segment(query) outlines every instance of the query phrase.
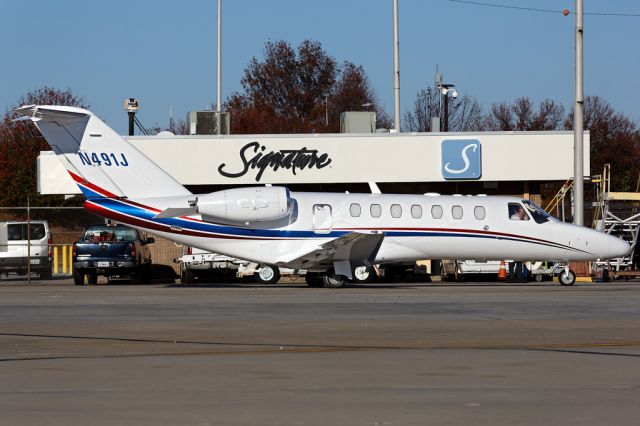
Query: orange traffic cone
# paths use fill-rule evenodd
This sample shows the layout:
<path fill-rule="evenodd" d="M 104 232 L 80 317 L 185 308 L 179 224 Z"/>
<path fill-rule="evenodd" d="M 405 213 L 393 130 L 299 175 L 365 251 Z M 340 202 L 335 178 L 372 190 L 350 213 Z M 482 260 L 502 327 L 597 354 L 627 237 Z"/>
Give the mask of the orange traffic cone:
<path fill-rule="evenodd" d="M 505 281 L 507 277 L 506 267 L 505 262 L 504 260 L 501 260 L 498 275 L 498 280 L 501 281 Z"/>

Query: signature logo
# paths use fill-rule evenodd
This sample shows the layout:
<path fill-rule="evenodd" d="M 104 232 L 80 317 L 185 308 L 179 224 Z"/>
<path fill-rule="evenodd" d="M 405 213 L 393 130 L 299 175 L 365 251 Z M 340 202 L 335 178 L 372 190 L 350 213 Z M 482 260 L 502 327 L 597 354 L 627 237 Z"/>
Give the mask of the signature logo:
<path fill-rule="evenodd" d="M 285 169 L 290 170 L 295 175 L 298 170 L 310 169 L 315 168 L 319 170 L 331 164 L 332 160 L 326 153 L 319 154 L 318 150 L 307 149 L 306 146 L 296 150 L 290 150 L 268 151 L 266 147 L 257 142 L 251 142 L 242 147 L 239 153 L 242 164 L 242 168 L 236 172 L 228 171 L 228 167 L 226 163 L 222 163 L 218 168 L 218 172 L 223 176 L 230 178 L 236 178 L 244 176 L 250 170 L 258 170 L 255 179 L 258 183 L 265 172 L 268 168 L 275 172 L 281 169 Z"/>
<path fill-rule="evenodd" d="M 465 139 L 461 140 L 444 140 L 441 145 L 442 175 L 444 179 L 479 179 L 482 173 L 481 148 L 480 141 L 475 139 Z"/>

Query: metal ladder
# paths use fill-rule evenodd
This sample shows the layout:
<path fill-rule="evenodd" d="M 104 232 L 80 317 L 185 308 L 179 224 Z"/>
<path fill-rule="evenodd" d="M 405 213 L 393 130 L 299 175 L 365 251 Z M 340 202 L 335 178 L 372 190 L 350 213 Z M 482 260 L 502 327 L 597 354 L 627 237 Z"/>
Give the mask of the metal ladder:
<path fill-rule="evenodd" d="M 559 218 L 564 222 L 566 221 L 565 214 L 565 200 L 567 196 L 570 192 L 572 188 L 574 183 L 573 179 L 568 179 L 563 185 L 553 198 L 547 205 L 544 209 L 547 213 L 551 213 L 554 209 L 556 210 L 555 217 Z"/>
<path fill-rule="evenodd" d="M 606 164 L 600 179 L 593 180 L 596 184 L 597 198 L 592 225 L 594 229 L 602 231 L 625 240 L 631 245 L 631 249 L 627 256 L 615 259 L 611 262 L 601 261 L 595 262 L 598 267 L 605 267 L 610 265 L 610 269 L 616 272 L 630 270 L 634 267 L 633 262 L 635 250 L 638 242 L 638 236 L 640 232 L 640 192 L 610 192 L 610 165 Z"/>

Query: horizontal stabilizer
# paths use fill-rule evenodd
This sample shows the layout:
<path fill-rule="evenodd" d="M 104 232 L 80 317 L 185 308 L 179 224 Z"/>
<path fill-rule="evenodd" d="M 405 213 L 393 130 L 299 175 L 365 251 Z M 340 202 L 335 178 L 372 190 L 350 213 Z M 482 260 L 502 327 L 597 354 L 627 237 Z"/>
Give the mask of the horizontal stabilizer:
<path fill-rule="evenodd" d="M 180 216 L 196 214 L 198 209 L 195 207 L 187 207 L 185 208 L 168 208 L 164 210 L 158 214 L 153 217 L 153 219 L 171 218 L 176 217 L 180 217 Z"/>

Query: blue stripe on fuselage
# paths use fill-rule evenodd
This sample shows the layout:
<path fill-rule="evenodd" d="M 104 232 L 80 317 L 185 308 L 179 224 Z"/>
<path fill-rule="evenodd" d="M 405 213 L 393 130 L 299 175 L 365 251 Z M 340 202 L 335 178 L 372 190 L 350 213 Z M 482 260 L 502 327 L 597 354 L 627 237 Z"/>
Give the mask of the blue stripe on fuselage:
<path fill-rule="evenodd" d="M 301 230 L 251 229 L 231 226 L 221 225 L 182 218 L 171 218 L 153 219 L 157 212 L 132 204 L 128 201 L 101 197 L 102 198 L 90 200 L 94 203 L 118 213 L 127 215 L 140 219 L 169 226 L 179 227 L 185 230 L 211 233 L 213 239 L 216 235 L 244 238 L 265 238 L 282 239 L 293 238 L 298 239 L 321 238 L 337 238 L 358 230 L 334 230 L 325 234 L 318 234 L 311 230 Z M 534 241 L 525 236 L 515 236 L 480 234 L 473 230 L 457 231 L 453 230 L 447 231 L 407 230 L 387 230 L 383 228 L 377 231 L 383 232 L 388 237 L 455 237 L 493 239 L 498 239 L 542 245 L 557 248 L 585 252 L 578 249 L 550 241 Z"/>

